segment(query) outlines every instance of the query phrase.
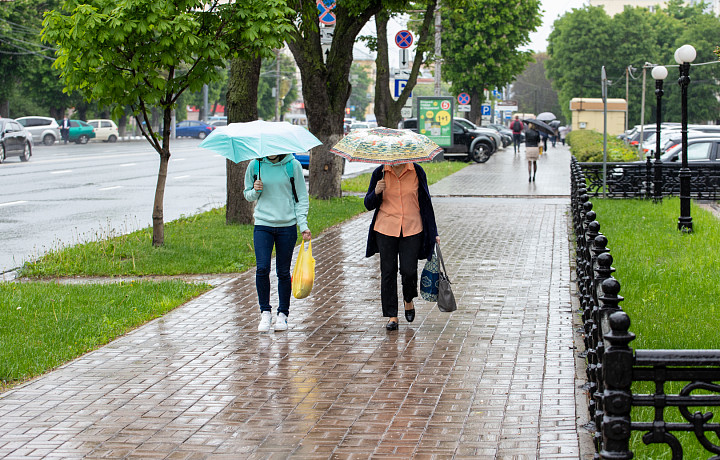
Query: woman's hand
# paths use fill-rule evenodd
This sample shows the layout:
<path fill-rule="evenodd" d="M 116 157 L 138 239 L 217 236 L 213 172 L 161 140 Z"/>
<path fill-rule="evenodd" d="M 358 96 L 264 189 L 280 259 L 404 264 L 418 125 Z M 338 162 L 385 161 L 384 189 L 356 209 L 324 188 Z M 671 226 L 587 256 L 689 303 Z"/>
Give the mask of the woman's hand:
<path fill-rule="evenodd" d="M 263 182 L 259 179 L 254 182 L 253 189 L 257 191 L 262 191 L 263 189 Z"/>
<path fill-rule="evenodd" d="M 375 194 L 378 195 L 382 193 L 386 188 L 386 183 L 384 179 L 382 179 L 378 181 L 375 188 Z"/>
<path fill-rule="evenodd" d="M 440 235 L 436 236 L 436 243 L 438 243 L 439 245 L 440 241 L 440 236 L 438 236 Z"/>
<path fill-rule="evenodd" d="M 312 236 L 310 229 L 302 232 L 302 237 L 304 241 L 310 241 Z"/>

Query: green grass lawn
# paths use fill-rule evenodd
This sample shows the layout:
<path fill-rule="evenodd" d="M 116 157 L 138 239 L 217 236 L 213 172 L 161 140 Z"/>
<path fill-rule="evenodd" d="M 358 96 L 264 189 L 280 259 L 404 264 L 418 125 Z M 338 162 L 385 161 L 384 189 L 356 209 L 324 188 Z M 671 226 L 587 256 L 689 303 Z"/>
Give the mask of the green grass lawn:
<path fill-rule="evenodd" d="M 165 223 L 165 245 L 156 248 L 152 246 L 152 228 L 147 228 L 125 235 L 103 240 L 89 242 L 51 251 L 36 261 L 24 264 L 19 275 L 26 277 L 162 275 L 242 272 L 256 265 L 252 242 L 253 225 L 225 225 L 225 208 L 219 208 L 204 213 Z M 315 237 L 325 229 L 365 211 L 362 198 L 353 196 L 327 200 L 311 199 L 310 210 L 308 218 L 310 229 Z"/>
<path fill-rule="evenodd" d="M 0 283 L 0 390 L 17 383 L 39 375 L 102 345 L 142 324 L 167 312 L 210 289 L 208 285 L 187 283 L 179 281 L 155 282 L 145 281 L 109 284 L 65 285 L 44 282 L 22 283 Z"/>
<path fill-rule="evenodd" d="M 632 319 L 630 331 L 638 337 L 629 345 L 636 349 L 720 349 L 720 221 L 709 212 L 693 204 L 691 209 L 694 231 L 688 235 L 677 230 L 677 221 L 680 214 L 680 199 L 667 197 L 661 204 L 640 200 L 592 200 L 603 233 L 607 236 L 616 271 L 614 275 L 621 283 L 620 294 L 626 299 L 620 304 Z M 671 459 L 669 449 L 663 445 L 645 446 L 641 439 L 643 433 L 633 432 L 632 447 L 636 458 L 649 459 Z M 693 434 L 678 433 L 686 459 L 708 458 L 709 454 L 700 445 Z M 646 408 L 634 408 L 631 417 L 636 421 L 653 421 L 653 411 Z M 666 419 L 675 422 L 685 422 L 676 409 L 667 408 Z M 637 383 L 633 387 L 633 392 L 654 393 L 654 385 Z M 687 382 L 668 384 L 665 392 L 676 394 Z M 716 417 L 710 422 L 717 423 L 718 407 L 706 408 L 697 407 L 690 411 L 714 412 Z M 707 435 L 716 445 L 720 443 L 714 434 Z"/>

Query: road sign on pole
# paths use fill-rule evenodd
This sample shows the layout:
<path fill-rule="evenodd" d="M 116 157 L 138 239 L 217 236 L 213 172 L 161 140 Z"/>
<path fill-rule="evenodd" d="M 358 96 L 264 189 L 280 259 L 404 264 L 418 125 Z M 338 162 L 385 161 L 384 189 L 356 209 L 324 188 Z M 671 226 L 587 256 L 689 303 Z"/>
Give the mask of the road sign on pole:
<path fill-rule="evenodd" d="M 490 116 L 491 114 L 491 106 L 488 104 L 485 104 L 481 105 L 481 115 L 484 116 Z"/>
<path fill-rule="evenodd" d="M 459 105 L 466 105 L 470 103 L 470 95 L 467 93 L 463 92 L 458 95 L 457 98 Z"/>
<path fill-rule="evenodd" d="M 401 48 L 399 51 L 399 59 L 400 69 L 404 69 L 408 68 L 409 61 L 408 57 L 409 53 L 407 48 Z"/>
<path fill-rule="evenodd" d="M 403 48 L 408 48 L 412 45 L 413 41 L 413 37 L 410 31 L 406 30 L 402 30 L 397 33 L 395 37 L 395 41 L 398 47 Z"/>
<path fill-rule="evenodd" d="M 317 0 L 317 4 L 319 20 L 320 23 L 328 25 L 334 25 L 336 21 L 335 15 L 332 11 L 336 5 L 335 0 Z"/>
<path fill-rule="evenodd" d="M 395 79 L 394 82 L 394 97 L 396 98 L 400 97 L 400 95 L 405 87 L 407 85 L 408 81 L 407 79 Z"/>

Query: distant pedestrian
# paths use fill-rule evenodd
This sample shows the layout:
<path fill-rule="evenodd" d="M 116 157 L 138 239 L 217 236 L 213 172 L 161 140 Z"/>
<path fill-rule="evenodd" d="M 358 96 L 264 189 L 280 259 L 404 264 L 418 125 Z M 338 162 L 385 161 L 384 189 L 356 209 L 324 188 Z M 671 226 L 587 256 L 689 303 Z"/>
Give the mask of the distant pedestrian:
<path fill-rule="evenodd" d="M 514 153 L 518 153 L 520 150 L 520 146 L 522 137 L 522 133 L 524 126 L 522 122 L 520 121 L 519 116 L 516 115 L 515 120 L 511 123 L 510 128 L 512 131 L 513 137 Z"/>
<path fill-rule="evenodd" d="M 70 122 L 66 114 L 61 122 L 60 130 L 62 139 L 63 139 L 65 145 L 66 144 L 67 144 L 69 140 L 69 136 Z"/>
<path fill-rule="evenodd" d="M 563 145 L 565 145 L 565 140 L 567 135 L 570 130 L 570 128 L 569 127 L 565 125 L 566 126 L 561 126 L 558 131 L 559 131 L 559 133 L 560 139 Z"/>
<path fill-rule="evenodd" d="M 543 152 L 547 153 L 548 149 L 547 143 L 548 141 L 548 133 L 544 131 L 540 131 L 540 136 L 542 141 L 543 147 Z"/>
<path fill-rule="evenodd" d="M 431 258 L 435 245 L 440 239 L 438 235 L 434 212 L 428 187 L 426 174 L 422 167 L 414 163 L 380 166 L 373 171 L 364 202 L 367 210 L 375 210 L 369 230 L 366 252 L 366 258 L 380 252 L 381 300 L 383 316 L 389 318 L 386 329 L 395 331 L 398 327 L 398 301 L 397 288 L 398 258 L 406 320 L 412 322 L 415 316 L 414 299 L 418 294 L 418 260 Z"/>
<path fill-rule="evenodd" d="M 531 122 L 525 132 L 525 145 L 526 159 L 528 162 L 528 166 L 529 182 L 534 182 L 537 169 L 537 161 L 539 157 L 539 143 L 541 135 L 536 129 L 535 124 L 534 126 Z"/>
<path fill-rule="evenodd" d="M 276 272 L 278 280 L 278 305 L 274 331 L 287 330 L 291 292 L 291 276 L 290 269 L 292 257 L 297 238 L 297 227 L 299 226 L 303 240 L 309 241 L 312 235 L 308 227 L 307 217 L 309 208 L 309 200 L 301 165 L 291 153 L 287 155 L 274 155 L 250 162 L 246 171 L 244 182 L 244 195 L 247 200 L 256 203 L 254 211 L 254 232 L 253 237 L 256 262 L 256 286 L 261 315 L 258 331 L 268 331 L 272 323 L 272 307 L 270 303 L 270 280 L 271 258 L 274 246 L 276 255 Z M 291 176 L 295 181 L 290 181 Z"/>

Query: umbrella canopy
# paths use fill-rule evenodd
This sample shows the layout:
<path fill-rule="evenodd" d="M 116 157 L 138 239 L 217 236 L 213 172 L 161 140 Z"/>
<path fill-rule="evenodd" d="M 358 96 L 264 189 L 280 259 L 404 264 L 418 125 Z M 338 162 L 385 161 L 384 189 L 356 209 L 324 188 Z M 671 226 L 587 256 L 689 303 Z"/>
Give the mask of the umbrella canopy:
<path fill-rule="evenodd" d="M 217 128 L 200 143 L 200 147 L 206 148 L 214 151 L 236 163 L 243 161 L 274 155 L 305 152 L 323 143 L 303 127 L 285 122 L 271 122 L 259 120 L 245 123 L 233 123 Z"/>
<path fill-rule="evenodd" d="M 546 124 L 554 128 L 558 128 L 561 124 L 562 123 L 558 120 L 554 120 Z"/>
<path fill-rule="evenodd" d="M 542 121 L 537 119 L 524 119 L 523 121 L 528 124 L 533 124 L 536 128 L 537 130 L 546 132 L 546 133 L 551 135 L 555 133 L 555 129 L 553 127 Z"/>
<path fill-rule="evenodd" d="M 345 158 L 349 161 L 392 165 L 404 163 L 430 161 L 439 153 L 444 150 L 427 137 L 409 130 L 401 130 L 378 127 L 377 128 L 359 129 L 353 130 L 329 150 L 334 153 Z"/>
<path fill-rule="evenodd" d="M 551 121 L 556 119 L 556 116 L 551 112 L 543 112 L 536 116 L 536 119 L 542 121 L 546 122 Z"/>

